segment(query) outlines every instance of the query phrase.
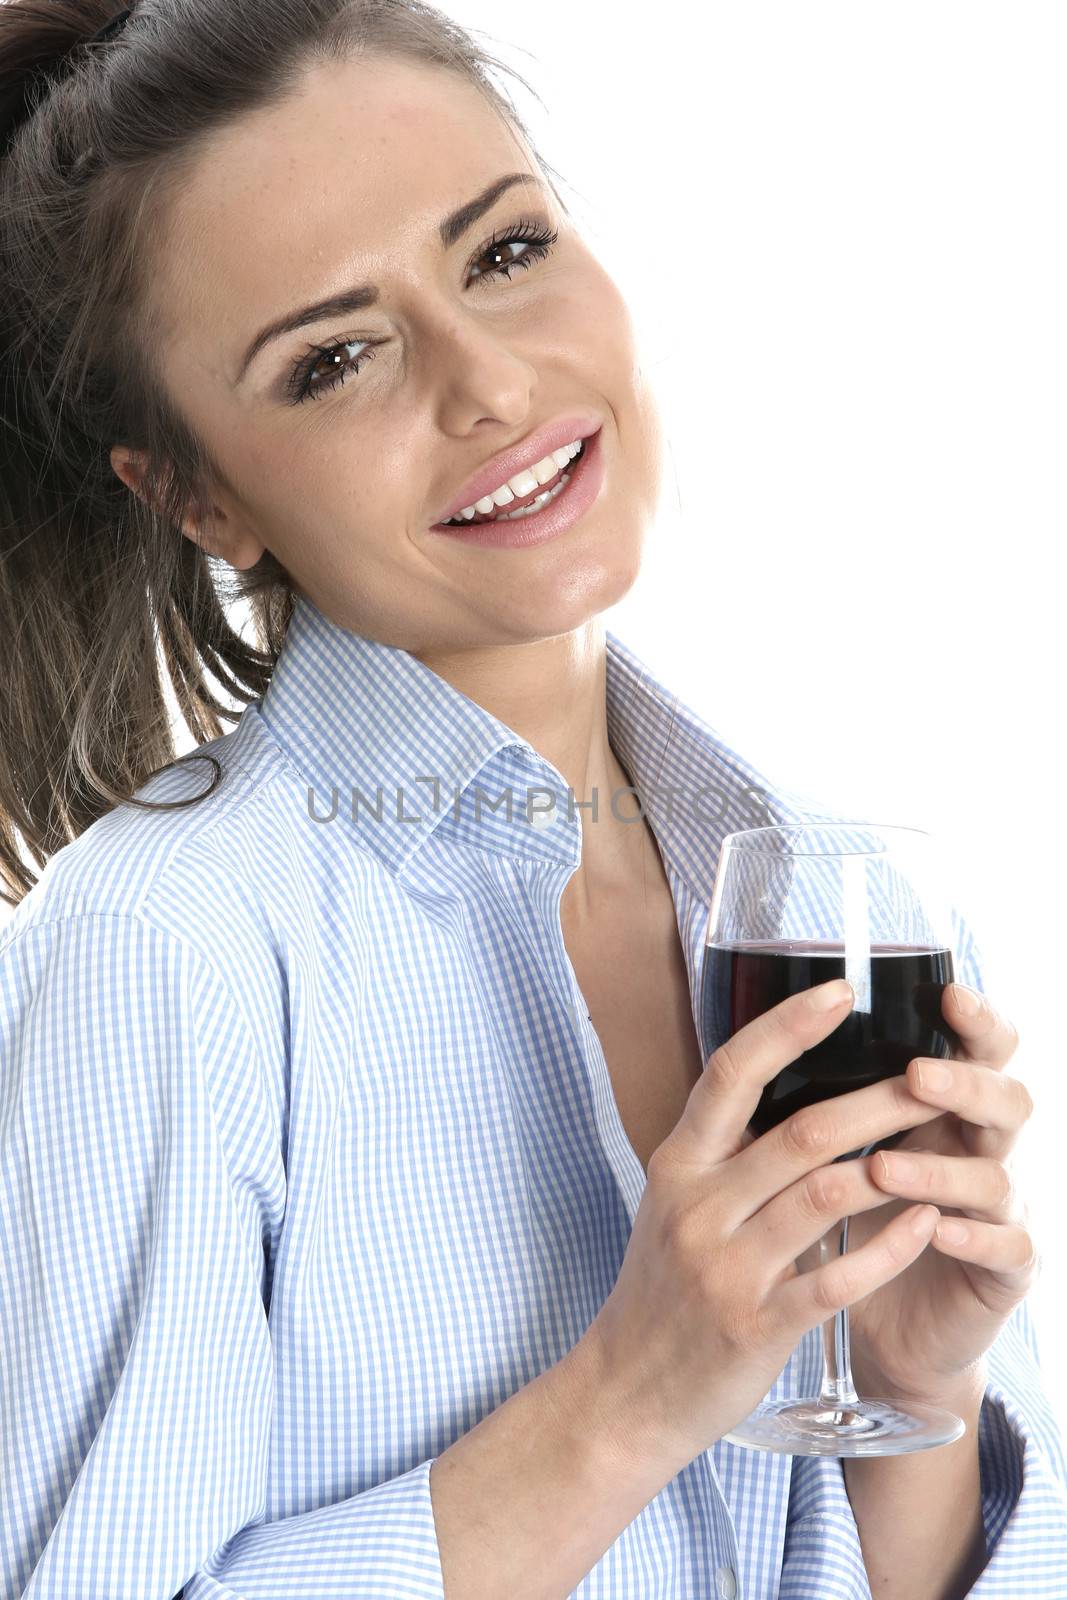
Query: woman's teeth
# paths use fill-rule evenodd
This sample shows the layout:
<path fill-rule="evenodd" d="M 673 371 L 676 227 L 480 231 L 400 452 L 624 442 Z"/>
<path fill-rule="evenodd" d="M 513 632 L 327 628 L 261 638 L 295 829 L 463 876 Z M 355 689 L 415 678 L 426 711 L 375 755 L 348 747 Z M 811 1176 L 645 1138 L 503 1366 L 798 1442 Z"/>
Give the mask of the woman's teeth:
<path fill-rule="evenodd" d="M 510 513 L 504 512 L 501 508 L 518 498 L 523 498 L 534 492 L 539 484 L 550 482 L 565 467 L 581 455 L 584 449 L 584 440 L 578 440 L 555 450 L 532 467 L 521 472 L 494 491 L 445 521 L 442 525 L 453 525 L 474 520 L 476 516 L 482 521 L 515 520 L 538 512 L 561 492 L 570 480 L 570 475 L 564 472 L 551 488 L 538 496 L 531 502 Z"/>
<path fill-rule="evenodd" d="M 555 485 L 528 505 L 524 506 L 513 512 L 500 512 L 486 519 L 491 521 L 502 520 L 517 520 L 538 512 L 552 500 L 558 496 L 570 480 L 570 474 L 563 474 Z"/>

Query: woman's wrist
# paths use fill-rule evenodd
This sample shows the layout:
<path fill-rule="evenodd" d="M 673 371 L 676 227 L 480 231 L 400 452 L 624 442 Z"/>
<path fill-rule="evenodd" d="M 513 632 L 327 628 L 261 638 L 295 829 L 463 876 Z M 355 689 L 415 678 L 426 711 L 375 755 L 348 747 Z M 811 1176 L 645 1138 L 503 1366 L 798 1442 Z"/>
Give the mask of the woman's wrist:
<path fill-rule="evenodd" d="M 633 1448 L 595 1339 L 583 1339 L 562 1358 L 512 1395 L 436 1458 L 428 1478 L 446 1600 L 494 1600 L 503 1593 L 521 1600 L 553 1600 L 572 1591 L 674 1473 L 660 1466 L 654 1453 Z"/>
<path fill-rule="evenodd" d="M 911 1401 L 948 1411 L 960 1417 L 964 1424 L 964 1433 L 950 1444 L 933 1451 L 915 1452 L 887 1457 L 856 1457 L 843 1459 L 844 1476 L 855 1511 L 871 1484 L 885 1488 L 894 1478 L 915 1479 L 918 1467 L 923 1472 L 939 1465 L 944 1471 L 950 1462 L 957 1466 L 968 1458 L 977 1459 L 979 1422 L 987 1382 L 983 1365 L 980 1371 L 970 1371 L 946 1381 L 942 1389 L 935 1391 L 932 1387 L 920 1394 L 900 1390 L 858 1387 L 862 1398 L 884 1399 L 905 1406 Z"/>
<path fill-rule="evenodd" d="M 962 1418 L 966 1431 L 956 1440 L 940 1448 L 887 1457 L 844 1458 L 843 1469 L 846 1490 L 853 1512 L 873 1600 L 897 1600 L 898 1596 L 922 1594 L 932 1600 L 960 1600 L 971 1592 L 987 1562 L 978 1434 L 984 1387 L 971 1372 L 960 1381 L 947 1381 L 942 1392 L 923 1397 Z M 915 1397 L 889 1395 L 902 1403 Z"/>
<path fill-rule="evenodd" d="M 609 1363 L 595 1322 L 553 1371 L 559 1376 L 553 1390 L 554 1401 L 573 1418 L 582 1417 L 584 1431 L 602 1455 L 608 1469 L 648 1491 L 649 1500 L 687 1464 L 647 1420 L 636 1415 L 629 1396 L 623 1391 Z"/>
<path fill-rule="evenodd" d="M 886 1378 L 876 1371 L 866 1368 L 861 1358 L 853 1355 L 852 1372 L 855 1388 L 862 1399 L 883 1399 L 905 1405 L 910 1401 L 956 1411 L 965 1417 L 980 1410 L 988 1384 L 988 1369 L 984 1357 L 959 1373 L 906 1385 Z"/>

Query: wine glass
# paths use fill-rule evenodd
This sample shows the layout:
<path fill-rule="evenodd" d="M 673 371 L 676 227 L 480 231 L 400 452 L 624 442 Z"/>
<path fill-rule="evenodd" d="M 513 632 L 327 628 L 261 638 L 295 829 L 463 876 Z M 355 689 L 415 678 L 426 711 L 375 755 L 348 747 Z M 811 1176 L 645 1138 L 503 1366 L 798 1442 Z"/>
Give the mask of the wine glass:
<path fill-rule="evenodd" d="M 832 821 L 756 828 L 729 834 L 723 839 L 707 925 L 701 985 L 701 1031 L 704 1059 L 748 1022 L 794 993 L 843 975 L 852 985 L 856 1003 L 840 1025 L 766 1083 L 749 1125 L 753 1137 L 761 1136 L 801 1108 L 901 1074 L 915 1056 L 946 1057 L 958 1052 L 961 1040 L 942 1018 L 941 996 L 954 975 L 953 923 L 933 839 L 920 829 L 856 822 Z M 724 1437 L 732 1443 L 772 1452 L 843 1457 L 900 1455 L 949 1443 L 963 1435 L 965 1423 L 953 1413 L 926 1404 L 857 1396 L 850 1369 L 848 1307 L 824 1324 L 822 1393 L 762 1404 Z M 817 1243 L 821 1262 L 847 1250 L 848 1218 L 844 1218 Z M 836 1159 L 847 1160 L 892 1146 L 908 1130 L 903 1130 Z"/>

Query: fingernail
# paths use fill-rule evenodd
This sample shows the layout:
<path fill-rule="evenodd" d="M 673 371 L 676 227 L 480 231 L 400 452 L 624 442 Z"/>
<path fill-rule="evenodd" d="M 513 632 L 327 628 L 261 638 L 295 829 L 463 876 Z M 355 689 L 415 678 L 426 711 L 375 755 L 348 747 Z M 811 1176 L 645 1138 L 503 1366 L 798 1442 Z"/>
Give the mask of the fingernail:
<path fill-rule="evenodd" d="M 918 1174 L 918 1165 L 914 1157 L 901 1153 L 881 1153 L 879 1158 L 882 1164 L 883 1176 L 890 1181 L 909 1181 L 915 1179 Z"/>
<path fill-rule="evenodd" d="M 968 1237 L 968 1230 L 965 1224 L 955 1219 L 945 1219 L 935 1228 L 938 1238 L 950 1244 L 962 1244 L 966 1242 Z"/>
<path fill-rule="evenodd" d="M 925 1206 L 913 1215 L 911 1222 L 911 1229 L 915 1235 L 922 1236 L 928 1232 L 931 1218 L 937 1214 L 933 1206 Z"/>
<path fill-rule="evenodd" d="M 953 1075 L 951 1069 L 943 1064 L 925 1061 L 915 1069 L 919 1090 L 938 1092 L 946 1089 L 951 1085 Z"/>
<path fill-rule="evenodd" d="M 846 999 L 854 1002 L 854 993 L 850 984 L 844 978 L 838 978 L 813 988 L 809 993 L 809 1001 L 814 1011 L 827 1012 L 844 1003 Z"/>
<path fill-rule="evenodd" d="M 954 981 L 953 986 L 953 995 L 959 1010 L 965 1016 L 972 1017 L 978 1014 L 981 1002 L 980 996 L 972 988 Z"/>

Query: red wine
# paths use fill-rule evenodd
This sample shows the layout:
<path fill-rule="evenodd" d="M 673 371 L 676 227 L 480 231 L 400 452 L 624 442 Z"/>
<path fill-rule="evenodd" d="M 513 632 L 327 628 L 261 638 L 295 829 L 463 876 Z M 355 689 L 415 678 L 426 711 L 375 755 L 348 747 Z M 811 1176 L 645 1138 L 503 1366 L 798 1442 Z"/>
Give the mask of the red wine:
<path fill-rule="evenodd" d="M 766 1084 L 749 1126 L 757 1138 L 803 1107 L 903 1074 L 915 1056 L 948 1057 L 960 1051 L 960 1039 L 942 1018 L 942 990 L 954 977 L 952 952 L 943 948 L 873 944 L 870 953 L 870 1011 L 853 1008 L 826 1038 L 800 1055 Z M 842 943 L 769 943 L 752 941 L 706 947 L 702 977 L 701 1018 L 704 1059 L 744 1025 L 793 994 L 846 974 Z M 874 1148 L 888 1148 L 902 1132 L 881 1141 Z"/>

